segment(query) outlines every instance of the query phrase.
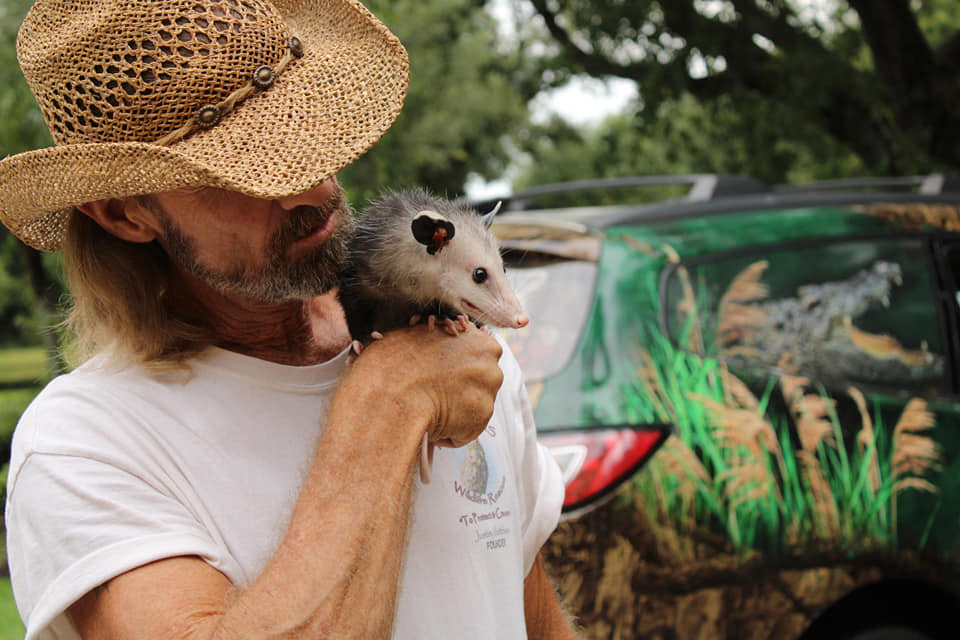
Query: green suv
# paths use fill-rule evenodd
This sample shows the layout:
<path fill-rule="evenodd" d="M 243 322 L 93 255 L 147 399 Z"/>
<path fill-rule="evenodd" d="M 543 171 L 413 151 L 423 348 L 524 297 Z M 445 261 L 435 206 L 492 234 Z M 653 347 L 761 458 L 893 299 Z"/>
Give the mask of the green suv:
<path fill-rule="evenodd" d="M 553 447 L 568 484 L 565 519 L 545 552 L 559 587 L 592 638 L 956 638 L 953 619 L 960 602 L 960 181 L 944 175 L 825 182 L 775 187 L 744 177 L 698 175 L 589 181 L 530 189 L 507 198 L 494 226 L 505 252 L 508 271 L 532 321 L 527 328 L 504 332 L 524 368 L 543 441 Z M 590 205 L 626 187 L 684 188 L 686 195 L 650 204 Z"/>

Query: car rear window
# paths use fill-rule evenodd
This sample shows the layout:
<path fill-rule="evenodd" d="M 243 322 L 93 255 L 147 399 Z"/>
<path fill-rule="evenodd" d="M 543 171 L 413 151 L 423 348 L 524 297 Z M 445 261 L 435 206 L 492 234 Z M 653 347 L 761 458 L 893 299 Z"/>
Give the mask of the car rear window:
<path fill-rule="evenodd" d="M 506 341 L 517 358 L 528 383 L 539 382 L 562 370 L 573 354 L 587 321 L 596 280 L 600 241 L 581 230 L 550 225 L 498 223 L 493 228 L 501 243 L 508 277 L 530 319 L 530 323 L 525 328 L 496 330 Z"/>
<path fill-rule="evenodd" d="M 663 289 L 666 327 L 673 342 L 682 347 L 723 359 L 749 381 L 760 383 L 773 371 L 800 374 L 839 391 L 853 384 L 892 392 L 933 396 L 943 389 L 944 359 L 936 296 L 926 244 L 920 238 L 902 238 L 868 238 L 830 243 L 772 247 L 683 261 L 670 274 Z"/>

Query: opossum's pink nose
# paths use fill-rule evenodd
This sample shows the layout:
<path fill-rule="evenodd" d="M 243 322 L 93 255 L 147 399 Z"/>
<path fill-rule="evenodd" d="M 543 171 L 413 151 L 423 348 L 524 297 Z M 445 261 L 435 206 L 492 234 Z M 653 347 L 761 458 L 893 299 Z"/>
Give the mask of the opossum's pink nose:
<path fill-rule="evenodd" d="M 529 319 L 526 314 L 521 314 L 514 318 L 514 324 L 515 328 L 520 328 L 524 327 L 529 323 Z"/>

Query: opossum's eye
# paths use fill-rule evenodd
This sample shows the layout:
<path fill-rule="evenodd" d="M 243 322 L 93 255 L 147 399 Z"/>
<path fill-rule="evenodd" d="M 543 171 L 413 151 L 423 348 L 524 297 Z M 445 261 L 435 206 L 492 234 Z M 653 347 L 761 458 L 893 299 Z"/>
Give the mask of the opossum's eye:
<path fill-rule="evenodd" d="M 487 279 L 488 275 L 486 269 L 482 268 L 478 268 L 473 271 L 473 279 L 475 283 L 479 284 L 483 284 Z"/>

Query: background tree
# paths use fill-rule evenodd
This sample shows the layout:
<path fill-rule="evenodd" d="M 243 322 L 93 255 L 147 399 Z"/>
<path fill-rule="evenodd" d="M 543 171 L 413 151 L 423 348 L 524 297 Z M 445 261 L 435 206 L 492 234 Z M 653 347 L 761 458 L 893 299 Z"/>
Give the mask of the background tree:
<path fill-rule="evenodd" d="M 800 149 L 812 131 L 816 139 L 810 159 L 830 165 L 818 149 L 833 154 L 839 146 L 850 151 L 868 173 L 892 175 L 960 168 L 960 62 L 960 19 L 951 0 L 847 0 L 802 1 L 798 0 L 699 0 L 677 1 L 637 0 L 512 0 L 519 11 L 528 1 L 541 20 L 543 83 L 548 86 L 574 73 L 631 79 L 639 84 L 641 100 L 636 109 L 640 131 L 665 114 L 662 110 L 689 95 L 705 107 L 704 118 L 725 105 L 739 113 L 744 122 L 765 126 L 759 116 L 784 127 L 774 129 L 770 144 L 783 140 Z M 733 129 L 743 134 L 743 124 Z"/>
<path fill-rule="evenodd" d="M 772 184 L 869 174 L 860 159 L 846 148 L 808 123 L 793 121 L 782 107 L 755 99 L 735 100 L 728 96 L 706 103 L 698 102 L 690 93 L 661 102 L 653 114 L 647 109 L 631 109 L 624 113 L 612 115 L 594 126 L 578 127 L 556 118 L 530 129 L 516 141 L 524 154 L 513 182 L 514 188 L 582 179 L 641 175 L 709 173 L 750 175 Z M 586 198 L 602 197 L 607 202 L 657 200 L 683 194 L 687 188 L 618 189 L 605 194 L 590 193 Z M 588 200 L 565 195 L 564 202 L 588 204 Z"/>
<path fill-rule="evenodd" d="M 60 361 L 55 356 L 55 340 L 51 328 L 57 321 L 56 308 L 63 289 L 59 281 L 59 257 L 52 254 L 43 254 L 24 245 L 4 228 L 0 226 L 0 345 L 45 343 L 51 356 L 48 364 L 52 373 L 60 369 Z M 17 30 L 32 1 L 28 0 L 4 0 L 0 5 L 0 85 L 3 89 L 0 93 L 0 157 L 35 148 L 49 146 L 52 142 L 41 115 L 21 73 L 17 63 L 14 45 Z"/>
<path fill-rule="evenodd" d="M 356 204 L 361 205 L 385 188 L 424 186 L 451 197 L 461 195 L 470 173 L 489 179 L 500 177 L 511 159 L 508 139 L 522 130 L 528 119 L 528 102 L 539 89 L 526 74 L 516 72 L 524 67 L 518 51 L 499 45 L 496 20 L 484 9 L 485 0 L 369 0 L 366 4 L 402 40 L 411 58 L 411 79 L 407 99 L 398 120 L 374 149 L 342 172 L 342 179 Z"/>

